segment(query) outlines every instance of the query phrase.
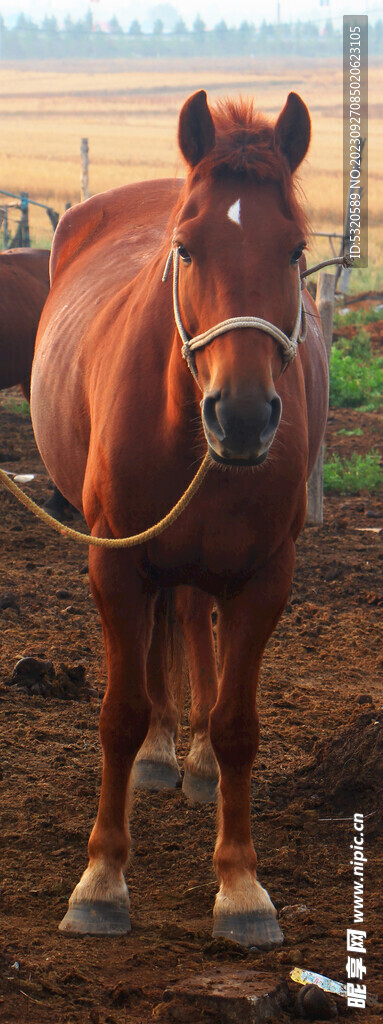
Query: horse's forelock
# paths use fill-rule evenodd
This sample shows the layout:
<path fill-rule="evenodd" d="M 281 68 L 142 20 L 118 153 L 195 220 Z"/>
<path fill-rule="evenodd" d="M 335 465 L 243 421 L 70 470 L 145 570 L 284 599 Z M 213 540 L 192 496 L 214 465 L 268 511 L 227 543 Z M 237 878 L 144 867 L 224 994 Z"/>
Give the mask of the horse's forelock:
<path fill-rule="evenodd" d="M 307 234 L 309 229 L 306 217 L 297 196 L 296 185 L 285 157 L 279 148 L 275 145 L 274 132 L 274 124 L 263 114 L 255 110 L 254 101 L 241 98 L 237 100 L 228 99 L 220 101 L 211 109 L 216 133 L 215 145 L 191 173 L 193 179 L 236 177 L 261 183 L 271 181 L 279 182 L 288 214 L 301 224 L 303 234 Z"/>

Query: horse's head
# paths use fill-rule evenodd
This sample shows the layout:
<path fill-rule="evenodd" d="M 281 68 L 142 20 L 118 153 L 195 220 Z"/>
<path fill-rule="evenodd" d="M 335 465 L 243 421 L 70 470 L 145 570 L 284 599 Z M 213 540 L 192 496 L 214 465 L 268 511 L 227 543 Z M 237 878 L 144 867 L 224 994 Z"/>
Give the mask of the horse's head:
<path fill-rule="evenodd" d="M 292 92 L 274 127 L 245 103 L 221 105 L 211 114 L 204 91 L 193 94 L 181 111 L 179 125 L 179 144 L 190 170 L 176 220 L 173 240 L 175 317 L 184 345 L 183 352 L 203 394 L 202 421 L 211 456 L 218 462 L 234 465 L 256 465 L 264 461 L 277 430 L 282 408 L 276 385 L 288 361 L 293 358 L 301 326 L 301 298 L 298 266 L 307 233 L 305 218 L 295 196 L 292 175 L 305 156 L 310 138 L 310 118 L 305 104 Z"/>

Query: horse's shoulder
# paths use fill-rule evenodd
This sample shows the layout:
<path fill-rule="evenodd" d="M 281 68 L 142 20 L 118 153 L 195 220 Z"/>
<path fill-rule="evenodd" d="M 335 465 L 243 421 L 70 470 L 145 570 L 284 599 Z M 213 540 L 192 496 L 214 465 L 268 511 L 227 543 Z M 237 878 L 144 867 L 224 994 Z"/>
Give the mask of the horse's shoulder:
<path fill-rule="evenodd" d="M 157 218 L 169 213 L 179 194 L 182 184 L 178 179 L 160 179 L 156 181 L 146 181 L 123 186 L 95 196 L 69 209 L 61 219 L 55 234 L 52 248 L 50 269 L 51 283 L 76 258 L 100 239 L 105 245 L 109 244 L 113 236 L 117 237 L 129 228 L 133 229 L 138 225 L 143 228 Z"/>
<path fill-rule="evenodd" d="M 102 195 L 98 195 L 67 210 L 61 219 L 54 236 L 51 255 L 50 270 L 51 283 L 68 265 L 90 241 L 102 224 L 105 217 L 102 201 Z"/>

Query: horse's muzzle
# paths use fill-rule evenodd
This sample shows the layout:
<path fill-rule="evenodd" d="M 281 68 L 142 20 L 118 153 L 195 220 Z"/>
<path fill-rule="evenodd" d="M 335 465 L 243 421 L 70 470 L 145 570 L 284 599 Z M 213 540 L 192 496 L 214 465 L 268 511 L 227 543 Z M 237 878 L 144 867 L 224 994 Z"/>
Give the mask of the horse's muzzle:
<path fill-rule="evenodd" d="M 266 458 L 280 421 L 282 409 L 282 404 L 278 395 L 274 391 L 268 396 L 250 394 L 244 398 L 239 395 L 233 396 L 224 391 L 217 391 L 206 394 L 201 404 L 202 410 L 202 421 L 211 457 L 217 462 L 230 465 L 243 466 L 259 466 Z"/>

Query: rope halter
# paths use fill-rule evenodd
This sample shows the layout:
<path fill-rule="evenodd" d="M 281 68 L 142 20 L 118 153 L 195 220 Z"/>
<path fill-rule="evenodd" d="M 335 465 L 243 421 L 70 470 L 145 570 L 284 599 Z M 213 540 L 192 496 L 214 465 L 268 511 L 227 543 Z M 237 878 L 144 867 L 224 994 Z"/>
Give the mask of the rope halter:
<path fill-rule="evenodd" d="M 289 336 L 270 322 L 260 317 L 248 316 L 240 316 L 227 319 L 191 339 L 183 325 L 179 303 L 179 265 L 180 257 L 178 248 L 175 244 L 171 250 L 167 259 L 162 281 L 166 281 L 169 273 L 171 262 L 173 262 L 173 306 L 176 325 L 183 344 L 182 349 L 182 355 L 185 359 L 193 376 L 198 383 L 194 354 L 195 350 L 204 347 L 220 335 L 239 328 L 251 328 L 263 331 L 277 340 L 283 349 L 284 369 L 296 357 L 298 344 L 304 342 L 307 334 L 307 318 L 305 309 L 302 299 L 300 276 L 298 272 L 298 306 L 296 318 L 292 334 Z"/>

